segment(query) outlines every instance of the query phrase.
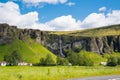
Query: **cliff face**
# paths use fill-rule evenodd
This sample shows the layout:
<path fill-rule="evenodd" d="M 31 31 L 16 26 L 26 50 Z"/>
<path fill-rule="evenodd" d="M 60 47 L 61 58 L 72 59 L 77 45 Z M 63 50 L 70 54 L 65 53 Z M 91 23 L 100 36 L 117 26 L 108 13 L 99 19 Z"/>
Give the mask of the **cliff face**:
<path fill-rule="evenodd" d="M 10 27 L 9 25 L 5 24 L 1 24 L 0 27 L 0 45 L 5 44 L 12 43 L 10 42 L 14 41 L 14 39 L 16 35 L 15 33 L 17 33 L 16 29 L 17 31 L 16 27 Z"/>
<path fill-rule="evenodd" d="M 108 53 L 116 52 L 120 52 L 120 35 L 116 35 L 118 36 L 111 36 L 95 37 L 75 37 L 61 36 L 61 38 L 58 36 L 54 36 L 54 37 L 50 39 L 52 40 L 48 42 L 47 47 L 48 47 L 55 53 L 59 53 L 59 49 L 60 49 L 59 45 L 60 45 L 59 41 L 62 40 L 62 47 L 63 53 L 65 49 L 70 50 L 71 50 L 71 49 L 77 52 L 77 51 L 79 52 L 81 50 L 91 51 L 97 53 L 101 54 Z M 52 34 L 51 36 L 53 36 Z"/>
<path fill-rule="evenodd" d="M 10 26 L 7 24 L 0 24 L 0 45 L 3 45 L 8 44 L 12 42 L 16 39 L 20 39 L 21 40 L 26 41 L 30 38 L 35 40 L 37 43 L 41 43 L 41 44 L 45 45 L 44 41 L 45 43 L 45 34 L 46 36 L 45 32 L 43 32 L 39 30 L 25 29 L 19 29 L 15 26 Z"/>
<path fill-rule="evenodd" d="M 43 45 L 53 52 L 53 53 L 57 54 L 61 54 L 61 55 L 65 53 L 65 50 L 71 50 L 71 49 L 77 52 L 79 52 L 81 50 L 91 51 L 97 53 L 101 54 L 108 53 L 116 52 L 120 52 L 120 35 L 108 36 L 93 37 L 77 36 L 61 35 L 52 34 L 48 34 L 48 32 L 38 30 L 26 29 L 18 29 L 14 26 L 10 26 L 6 24 L 0 24 L 0 45 L 4 45 L 8 44 L 12 42 L 16 39 L 20 39 L 21 40 L 26 41 L 30 38 L 37 42 L 38 43 Z"/>

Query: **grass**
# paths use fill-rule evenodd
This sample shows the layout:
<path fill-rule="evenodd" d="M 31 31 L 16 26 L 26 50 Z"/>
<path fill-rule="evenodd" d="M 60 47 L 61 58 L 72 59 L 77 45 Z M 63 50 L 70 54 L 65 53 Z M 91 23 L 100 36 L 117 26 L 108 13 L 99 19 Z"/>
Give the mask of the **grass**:
<path fill-rule="evenodd" d="M 90 29 L 83 30 L 71 31 L 57 31 L 49 32 L 49 34 L 63 35 L 74 36 L 80 36 L 89 37 L 93 37 L 106 36 L 116 35 L 120 35 L 120 25 L 114 25 L 110 26 L 98 28 Z"/>
<path fill-rule="evenodd" d="M 61 80 L 71 78 L 78 78 L 83 77 L 96 76 L 109 75 L 120 74 L 120 69 L 119 65 L 118 67 L 106 67 L 100 66 L 88 67 L 80 66 L 82 67 L 76 66 L 60 66 L 56 67 L 58 66 L 52 67 L 24 67 L 17 66 L 13 67 L 0 67 L 0 80 Z"/>
<path fill-rule="evenodd" d="M 39 62 L 41 57 L 46 57 L 47 54 L 53 55 L 52 56 L 55 61 L 56 57 L 52 52 L 51 52 L 40 44 L 37 43 L 31 40 L 30 40 L 27 42 L 26 42 L 19 40 L 15 40 L 13 43 L 5 45 L 0 45 L 0 61 L 3 61 L 3 57 L 6 55 L 10 55 L 12 52 L 16 50 L 19 51 L 19 52 L 21 55 L 24 61 L 28 62 L 37 63 Z"/>

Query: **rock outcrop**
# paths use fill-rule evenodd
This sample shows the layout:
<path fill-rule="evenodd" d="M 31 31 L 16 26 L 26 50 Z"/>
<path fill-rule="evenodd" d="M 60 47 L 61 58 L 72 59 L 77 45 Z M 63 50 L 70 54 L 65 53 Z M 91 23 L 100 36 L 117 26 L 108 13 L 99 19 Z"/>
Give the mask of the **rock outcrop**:
<path fill-rule="evenodd" d="M 118 36 L 110 36 L 94 37 L 79 37 L 75 38 L 77 37 L 63 36 L 61 37 L 62 41 L 62 46 L 63 50 L 68 49 L 70 50 L 71 49 L 78 51 L 83 50 L 90 51 L 101 54 L 108 53 L 116 52 L 120 52 L 120 35 L 116 35 Z M 56 37 L 54 36 L 56 38 L 51 38 L 51 41 L 49 41 L 47 47 L 49 47 L 53 52 L 54 50 L 54 54 L 58 49 L 59 51 L 59 43 L 58 43 L 60 38 L 56 36 Z M 52 36 L 54 35 L 50 35 Z M 58 51 L 57 53 L 59 53 Z"/>
<path fill-rule="evenodd" d="M 18 28 L 14 26 L 10 26 L 6 24 L 0 24 L 0 45 L 3 45 L 11 43 L 16 39 L 20 39 L 21 40 L 26 41 L 31 38 L 32 39 L 38 43 L 38 44 L 42 44 L 43 45 L 53 52 L 53 53 L 58 54 L 60 54 L 62 52 L 64 55 L 65 50 L 73 50 L 77 52 L 79 52 L 81 50 L 91 51 L 97 53 L 101 54 L 108 53 L 116 52 L 120 52 L 120 35 L 106 36 L 93 37 L 77 36 L 61 35 L 52 34 L 48 34 L 48 32 L 38 30 L 26 29 L 18 29 Z"/>
<path fill-rule="evenodd" d="M 15 26 L 10 26 L 7 24 L 0 24 L 0 44 L 7 44 L 12 42 L 16 39 L 20 39 L 21 40 L 26 41 L 31 38 L 32 39 L 36 41 L 38 43 L 45 45 L 46 40 L 45 42 L 45 36 L 46 36 L 45 32 L 43 32 L 39 30 L 25 29 L 19 29 Z"/>

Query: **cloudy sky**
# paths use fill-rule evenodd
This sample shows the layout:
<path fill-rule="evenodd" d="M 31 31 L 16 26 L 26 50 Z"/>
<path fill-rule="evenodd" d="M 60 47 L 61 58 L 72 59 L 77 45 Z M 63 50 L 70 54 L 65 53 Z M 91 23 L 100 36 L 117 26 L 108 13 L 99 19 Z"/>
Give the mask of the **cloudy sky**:
<path fill-rule="evenodd" d="M 111 25 L 118 24 L 120 24 L 120 4 L 119 6 L 120 0 L 0 0 L 0 23 L 7 23 L 11 25 L 15 25 L 19 27 L 20 28 L 28 28 L 44 30 L 54 30 L 61 31 L 78 30 L 92 28 Z"/>

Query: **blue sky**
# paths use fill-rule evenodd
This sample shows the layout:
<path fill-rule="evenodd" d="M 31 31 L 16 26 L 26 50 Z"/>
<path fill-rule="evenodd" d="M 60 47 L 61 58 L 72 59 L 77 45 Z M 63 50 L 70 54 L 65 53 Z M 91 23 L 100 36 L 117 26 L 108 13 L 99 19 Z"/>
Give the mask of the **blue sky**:
<path fill-rule="evenodd" d="M 34 20 L 29 22 L 31 22 L 29 26 L 29 24 L 26 20 L 26 23 L 22 25 L 21 25 L 18 23 L 10 22 L 6 20 L 0 20 L 1 24 L 3 22 L 5 22 L 12 25 L 22 26 L 24 26 L 19 28 L 29 28 L 47 30 L 74 30 L 90 28 L 99 27 L 109 25 L 113 25 L 116 20 L 118 21 L 114 24 L 119 24 L 120 22 L 120 15 L 119 17 L 120 11 L 120 5 L 119 7 L 120 0 L 45 0 L 24 0 L 0 0 L 0 2 L 2 7 L 0 9 L 4 9 L 4 14 L 5 12 L 7 13 L 4 8 L 4 5 L 8 3 L 12 3 L 7 5 L 9 6 L 13 6 L 11 8 L 17 7 L 11 5 L 17 5 L 19 8 L 19 17 L 17 14 L 18 20 L 18 21 L 22 21 L 22 18 L 20 18 L 24 15 L 29 14 L 29 16 L 26 16 L 25 19 L 25 21 L 27 17 L 32 17 L 31 19 L 37 18 Z M 101 22 L 107 22 L 105 23 L 99 23 L 98 25 L 98 20 L 99 18 Z M 9 18 L 9 16 L 8 15 L 4 15 L 4 16 L 8 16 L 7 18 Z M 33 11 L 33 13 L 35 14 L 31 15 Z M 13 13 L 15 11 L 14 9 Z M 15 17 L 17 17 L 16 16 L 12 16 Z M 68 21 L 68 22 L 66 21 L 67 19 Z M 37 26 L 39 26 L 38 27 L 34 27 Z M 39 28 L 41 27 L 42 25 L 42 28 Z M 12 14 L 14 15 L 14 13 Z M 0 16 L 2 16 L 1 14 Z M 29 18 L 28 20 L 30 20 Z M 95 20 L 92 20 L 93 19 Z"/>

